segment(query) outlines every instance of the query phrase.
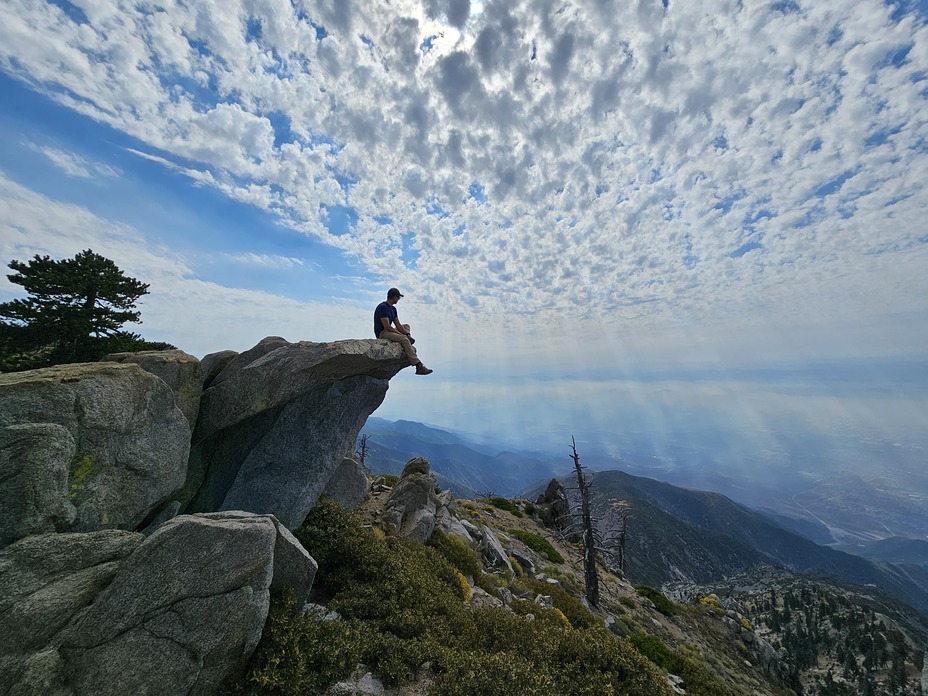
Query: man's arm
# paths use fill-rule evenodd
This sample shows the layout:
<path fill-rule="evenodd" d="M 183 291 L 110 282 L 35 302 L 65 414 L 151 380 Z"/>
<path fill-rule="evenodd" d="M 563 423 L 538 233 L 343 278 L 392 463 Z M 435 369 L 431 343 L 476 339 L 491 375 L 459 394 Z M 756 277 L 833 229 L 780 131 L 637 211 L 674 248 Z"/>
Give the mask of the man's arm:
<path fill-rule="evenodd" d="M 395 331 L 403 335 L 410 336 L 411 334 L 406 331 L 399 319 L 398 314 L 394 316 Z"/>
<path fill-rule="evenodd" d="M 381 317 L 380 320 L 384 331 L 406 335 L 409 335 L 402 329 L 402 325 L 397 324 L 397 328 L 393 328 L 390 324 L 390 319 L 387 317 Z"/>

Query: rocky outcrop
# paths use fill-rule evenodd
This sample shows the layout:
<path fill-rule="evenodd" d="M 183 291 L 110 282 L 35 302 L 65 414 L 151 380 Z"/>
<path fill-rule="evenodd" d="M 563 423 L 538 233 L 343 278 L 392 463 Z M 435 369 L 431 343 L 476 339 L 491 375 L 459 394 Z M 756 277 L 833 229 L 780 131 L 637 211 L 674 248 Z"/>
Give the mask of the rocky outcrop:
<path fill-rule="evenodd" d="M 189 424 L 192 433 L 195 426 L 199 410 L 199 404 L 203 388 L 204 377 L 201 373 L 200 360 L 181 350 L 129 352 L 111 354 L 103 358 L 103 362 L 130 363 L 137 364 L 144 370 L 162 379 L 173 390 L 176 405 L 181 409 Z"/>
<path fill-rule="evenodd" d="M 238 509 L 275 515 L 291 529 L 298 526 L 324 489 L 347 507 L 353 507 L 368 493 L 366 475 L 349 460 L 359 429 L 385 396 L 389 379 L 408 364 L 400 346 L 383 341 L 353 340 L 328 343 L 293 343 L 271 336 L 244 353 L 213 353 L 201 361 L 179 350 L 113 354 L 101 363 L 64 365 L 35 371 L 0 375 L 0 523 L 0 547 L 26 535 L 54 531 L 89 531 L 106 528 L 152 529 L 179 512 L 206 512 Z"/>
<path fill-rule="evenodd" d="M 371 489 L 366 474 L 350 456 L 360 427 L 385 396 L 389 379 L 408 364 L 399 344 L 368 340 L 294 344 L 272 336 L 245 353 L 215 353 L 201 362 L 181 351 L 110 355 L 101 363 L 64 365 L 35 371 L 0 375 L 0 694 L 32 695 L 217 693 L 225 680 L 243 668 L 262 633 L 272 592 L 290 588 L 301 607 L 308 597 L 316 569 L 314 560 L 287 529 L 298 526 L 323 490 L 347 507 L 354 507 Z M 426 473 L 432 500 L 435 484 Z"/>
<path fill-rule="evenodd" d="M 447 490 L 436 494 L 436 483 L 430 472 L 430 464 L 426 458 L 416 457 L 409 460 L 405 466 L 401 478 L 393 489 L 384 488 L 390 492 L 380 521 L 385 534 L 405 537 L 424 543 L 434 532 L 456 535 L 469 545 L 476 548 L 476 544 L 470 529 L 475 528 L 457 519 L 451 512 L 452 494 Z"/>
<path fill-rule="evenodd" d="M 398 483 L 393 489 L 387 502 L 381 520 L 385 534 L 399 536 L 423 543 L 429 539 L 435 528 L 436 513 L 440 505 L 435 489 L 435 482 L 429 472 L 429 462 L 424 458 L 419 457 L 409 460 Z"/>
<path fill-rule="evenodd" d="M 532 557 L 532 553 L 523 543 L 513 540 L 511 548 L 509 550 L 510 555 L 519 565 L 527 576 L 532 577 L 535 575 L 536 564 Z"/>
<path fill-rule="evenodd" d="M 468 545 L 475 546 L 474 539 L 469 530 L 462 521 L 453 515 L 451 508 L 453 497 L 450 490 L 445 490 L 437 495 L 438 504 L 435 515 L 435 530 L 447 535 L 452 534 L 459 537 L 468 543 Z"/>
<path fill-rule="evenodd" d="M 36 510 L 37 498 L 18 506 L 15 514 L 5 509 L 3 526 L 9 539 L 34 527 L 86 531 L 110 528 L 134 529 L 157 506 L 184 483 L 190 444 L 188 423 L 165 382 L 133 364 L 96 363 L 65 365 L 24 372 L 0 375 L 0 427 L 5 427 L 5 455 L 24 463 L 28 473 L 18 475 L 20 488 L 33 477 L 53 484 L 41 494 L 43 513 Z M 9 430 L 9 426 L 36 426 L 50 423 L 68 432 L 72 444 L 60 430 L 45 428 L 51 438 L 41 449 L 28 452 L 22 448 L 41 431 L 27 428 Z M 61 487 L 61 467 L 66 460 L 67 490 Z M 65 523 L 70 516 L 69 504 L 74 508 L 73 523 Z"/>
<path fill-rule="evenodd" d="M 415 475 L 431 476 L 430 469 L 430 463 L 425 457 L 414 457 L 407 461 L 401 474 L 401 478 L 406 478 Z"/>
<path fill-rule="evenodd" d="M 349 457 L 345 457 L 329 478 L 323 493 L 337 502 L 348 510 L 353 510 L 364 500 L 371 490 L 371 483 L 361 465 L 355 460 Z"/>
<path fill-rule="evenodd" d="M 540 514 L 543 524 L 550 528 L 562 530 L 571 525 L 570 508 L 566 491 L 563 486 L 557 479 L 552 478 L 545 490 L 536 500 L 536 504 L 540 509 Z"/>
<path fill-rule="evenodd" d="M 408 364 L 398 344 L 372 340 L 353 340 L 330 343 L 290 343 L 272 336 L 254 348 L 233 358 L 204 391 L 190 458 L 190 474 L 180 498 L 188 511 L 241 509 L 261 513 L 272 513 L 291 530 L 300 525 L 345 456 L 353 452 L 356 436 L 369 415 L 381 404 L 388 388 L 388 380 Z"/>
<path fill-rule="evenodd" d="M 506 550 L 491 528 L 484 526 L 480 527 L 464 520 L 462 524 L 469 534 L 468 538 L 471 542 L 472 547 L 480 553 L 485 567 L 502 569 L 512 573 L 513 569 Z"/>
<path fill-rule="evenodd" d="M 260 637 L 268 612 L 271 590 L 292 587 L 301 601 L 307 597 L 316 569 L 314 561 L 284 527 L 272 517 L 232 512 L 174 518 L 149 537 L 118 531 L 37 536 L 22 540 L 0 553 L 0 629 L 5 640 L 0 676 L 18 694 L 214 694 L 226 679 L 243 668 Z"/>

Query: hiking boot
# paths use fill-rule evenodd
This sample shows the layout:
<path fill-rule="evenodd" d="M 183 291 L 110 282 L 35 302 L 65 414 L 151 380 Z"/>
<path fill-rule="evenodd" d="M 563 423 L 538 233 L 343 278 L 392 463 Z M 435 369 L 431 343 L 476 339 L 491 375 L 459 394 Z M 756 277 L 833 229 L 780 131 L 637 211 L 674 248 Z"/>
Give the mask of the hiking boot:
<path fill-rule="evenodd" d="M 416 364 L 416 370 L 415 374 L 420 375 L 426 375 L 430 374 L 434 371 L 426 367 L 422 363 Z"/>

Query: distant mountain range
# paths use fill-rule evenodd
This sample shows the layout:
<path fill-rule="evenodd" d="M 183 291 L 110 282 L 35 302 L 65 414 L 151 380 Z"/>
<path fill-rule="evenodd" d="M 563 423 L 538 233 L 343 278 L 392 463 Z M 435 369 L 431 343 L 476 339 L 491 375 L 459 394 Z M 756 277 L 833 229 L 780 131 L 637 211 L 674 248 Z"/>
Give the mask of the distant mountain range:
<path fill-rule="evenodd" d="M 611 500 L 627 500 L 632 511 L 626 548 L 627 574 L 631 580 L 660 586 L 669 583 L 707 583 L 763 566 L 778 565 L 803 574 L 822 575 L 858 585 L 876 587 L 928 614 L 928 543 L 904 538 L 871 544 L 865 551 L 867 558 L 836 550 L 816 542 L 833 542 L 826 526 L 786 517 L 769 510 L 760 513 L 739 504 L 720 494 L 689 489 L 618 471 L 599 471 L 594 474 L 595 503 L 604 520 Z M 428 458 L 438 483 L 459 497 L 474 498 L 490 492 L 496 495 L 534 498 L 554 475 L 569 484 L 569 462 L 556 462 L 535 453 L 503 451 L 471 441 L 467 436 L 409 421 L 389 421 L 370 417 L 361 434 L 368 435 L 366 465 L 374 472 L 399 474 L 408 459 L 416 455 Z"/>
<path fill-rule="evenodd" d="M 407 461 L 416 455 L 427 458 L 439 484 L 452 490 L 457 497 L 474 498 L 488 492 L 503 496 L 513 496 L 530 484 L 542 480 L 546 481 L 558 473 L 563 474 L 568 468 L 565 463 L 557 467 L 544 458 L 531 453 L 504 451 L 476 443 L 460 435 L 412 421 L 391 421 L 370 417 L 360 435 L 368 435 L 365 465 L 374 472 L 399 474 Z"/>
<path fill-rule="evenodd" d="M 657 585 L 683 582 L 702 583 L 743 572 L 761 565 L 778 565 L 803 574 L 822 575 L 858 585 L 872 585 L 928 614 L 928 569 L 919 566 L 899 565 L 857 556 L 820 545 L 778 524 L 768 516 L 740 505 L 719 494 L 681 488 L 665 483 L 616 471 L 593 473 L 594 506 L 607 526 L 609 503 L 614 500 L 625 500 L 630 506 L 631 517 L 626 545 L 627 574 L 634 581 Z"/>

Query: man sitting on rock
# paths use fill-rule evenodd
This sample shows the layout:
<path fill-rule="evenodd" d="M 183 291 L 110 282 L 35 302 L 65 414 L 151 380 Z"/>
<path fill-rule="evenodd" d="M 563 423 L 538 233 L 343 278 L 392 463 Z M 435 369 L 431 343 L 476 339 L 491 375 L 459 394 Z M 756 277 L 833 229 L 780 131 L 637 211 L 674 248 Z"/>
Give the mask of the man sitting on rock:
<path fill-rule="evenodd" d="M 403 296 L 397 288 L 389 288 L 386 301 L 379 304 L 374 312 L 374 326 L 375 336 L 379 339 L 385 339 L 400 343 L 412 364 L 416 366 L 416 375 L 429 375 L 434 371 L 426 367 L 418 357 L 416 350 L 413 346 L 414 340 L 411 336 L 409 324 L 400 324 L 395 306 Z"/>

